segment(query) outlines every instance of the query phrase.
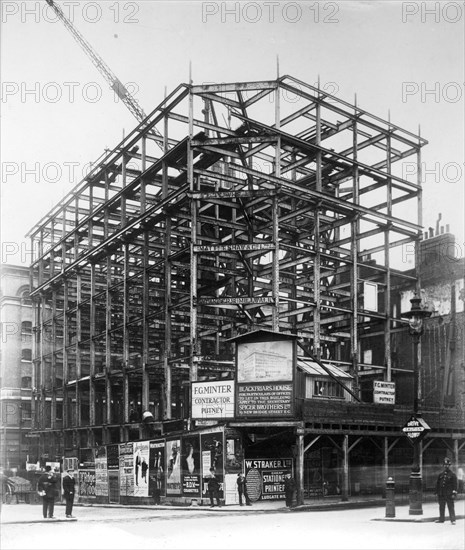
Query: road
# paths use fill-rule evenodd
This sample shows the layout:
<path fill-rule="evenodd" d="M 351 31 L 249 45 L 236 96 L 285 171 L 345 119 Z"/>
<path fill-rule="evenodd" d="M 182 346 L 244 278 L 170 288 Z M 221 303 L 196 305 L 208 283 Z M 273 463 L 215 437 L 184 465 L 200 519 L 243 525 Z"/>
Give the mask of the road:
<path fill-rule="evenodd" d="M 99 510 L 95 508 L 92 518 L 69 522 L 54 522 L 11 524 L 2 525 L 1 540 L 1 550 L 18 549 L 103 550 L 138 549 L 216 549 L 348 549 L 426 550 L 430 549 L 461 550 L 465 549 L 465 519 L 458 519 L 456 526 L 449 523 L 437 524 L 433 522 L 383 521 L 385 508 L 367 508 L 369 509 L 290 512 L 282 510 L 270 513 L 257 511 L 244 514 L 233 514 L 213 512 L 173 513 L 167 510 L 155 517 L 99 517 Z"/>

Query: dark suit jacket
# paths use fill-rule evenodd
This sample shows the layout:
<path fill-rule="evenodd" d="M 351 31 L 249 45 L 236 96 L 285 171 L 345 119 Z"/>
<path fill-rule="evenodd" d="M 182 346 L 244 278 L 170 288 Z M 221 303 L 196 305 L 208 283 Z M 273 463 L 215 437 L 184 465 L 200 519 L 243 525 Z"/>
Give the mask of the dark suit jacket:
<path fill-rule="evenodd" d="M 436 493 L 439 497 L 446 498 L 450 498 L 455 490 L 455 493 L 457 490 L 457 478 L 455 474 L 449 470 L 441 473 L 438 477 L 436 485 Z"/>

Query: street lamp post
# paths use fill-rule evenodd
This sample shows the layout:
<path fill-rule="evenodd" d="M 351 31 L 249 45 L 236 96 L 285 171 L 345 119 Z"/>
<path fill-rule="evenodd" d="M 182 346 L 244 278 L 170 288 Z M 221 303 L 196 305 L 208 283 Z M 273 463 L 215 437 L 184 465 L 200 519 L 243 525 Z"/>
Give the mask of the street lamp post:
<path fill-rule="evenodd" d="M 421 336 L 424 331 L 424 320 L 431 316 L 431 311 L 426 310 L 421 307 L 421 299 L 415 294 L 411 301 L 411 310 L 400 315 L 409 320 L 409 332 L 413 339 L 413 376 L 414 380 L 413 391 L 413 413 L 415 417 L 421 416 L 419 412 L 419 375 L 418 348 Z M 422 515 L 422 477 L 420 465 L 420 454 L 419 441 L 413 439 L 413 462 L 409 482 L 409 515 Z"/>

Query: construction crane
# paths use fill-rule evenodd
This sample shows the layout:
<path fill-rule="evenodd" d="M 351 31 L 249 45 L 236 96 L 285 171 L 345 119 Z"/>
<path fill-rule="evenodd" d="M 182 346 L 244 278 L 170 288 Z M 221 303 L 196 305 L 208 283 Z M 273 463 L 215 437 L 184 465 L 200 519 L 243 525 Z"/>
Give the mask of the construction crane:
<path fill-rule="evenodd" d="M 60 7 L 52 0 L 45 0 L 54 11 L 58 17 L 64 24 L 77 42 L 82 48 L 96 67 L 104 77 L 110 86 L 140 123 L 146 118 L 146 114 L 136 99 L 130 93 L 120 80 L 116 76 L 100 56 L 95 52 L 91 46 L 77 29 L 73 25 L 65 15 Z M 157 143 L 162 148 L 163 135 L 153 126 L 152 131 L 158 138 Z"/>

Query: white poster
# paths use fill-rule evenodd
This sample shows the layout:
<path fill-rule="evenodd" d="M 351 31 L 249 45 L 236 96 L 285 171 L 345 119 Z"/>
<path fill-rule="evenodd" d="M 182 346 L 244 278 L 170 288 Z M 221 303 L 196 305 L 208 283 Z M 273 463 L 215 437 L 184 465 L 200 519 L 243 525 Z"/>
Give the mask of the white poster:
<path fill-rule="evenodd" d="M 149 441 L 135 441 L 134 444 L 134 496 L 143 497 L 148 497 L 149 481 L 148 473 L 149 463 Z"/>
<path fill-rule="evenodd" d="M 192 410 L 191 417 L 194 419 L 213 419 L 234 418 L 234 396 L 235 384 L 232 379 L 227 381 L 199 382 L 192 383 Z"/>

